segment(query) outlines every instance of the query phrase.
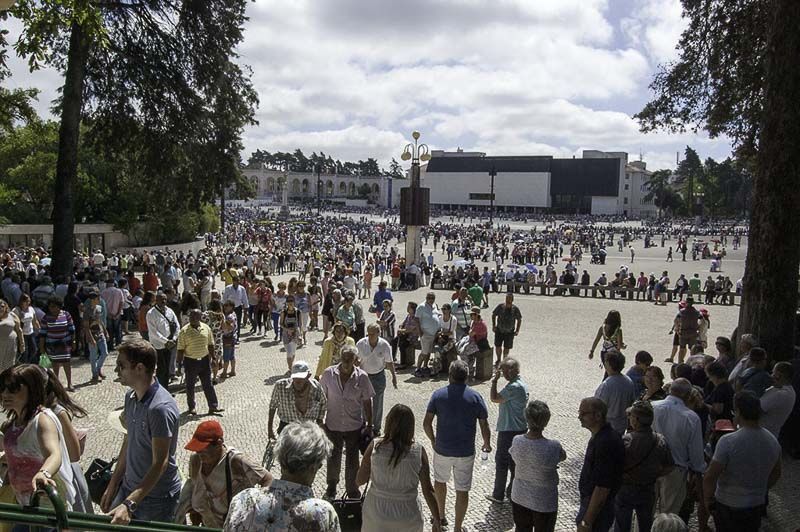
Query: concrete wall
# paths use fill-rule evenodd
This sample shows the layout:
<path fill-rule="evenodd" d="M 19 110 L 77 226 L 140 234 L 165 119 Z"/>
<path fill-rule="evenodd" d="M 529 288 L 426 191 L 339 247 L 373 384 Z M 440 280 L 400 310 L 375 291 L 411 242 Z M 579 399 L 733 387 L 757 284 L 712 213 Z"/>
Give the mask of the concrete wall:
<path fill-rule="evenodd" d="M 167 245 L 144 246 L 140 247 L 126 247 L 118 248 L 117 251 L 129 252 L 136 254 L 141 254 L 145 251 L 163 250 L 180 251 L 187 255 L 190 250 L 195 255 L 197 255 L 199 251 L 206 247 L 205 241 L 204 239 L 200 239 L 193 242 Z"/>
<path fill-rule="evenodd" d="M 593 196 L 592 199 L 591 215 L 612 215 L 617 214 L 617 197 Z"/>
<path fill-rule="evenodd" d="M 443 173 L 427 172 L 422 178 L 421 186 L 431 188 L 430 198 L 431 204 L 444 204 L 467 205 L 479 207 L 489 207 L 489 199 L 470 199 L 470 194 L 489 194 L 491 187 L 491 177 L 482 172 L 441 172 Z M 495 179 L 494 189 L 495 195 L 495 206 L 548 208 L 551 204 L 550 189 L 550 174 L 546 172 L 516 173 L 498 173 Z"/>
<path fill-rule="evenodd" d="M 75 248 L 81 251 L 88 251 L 100 248 L 106 253 L 118 250 L 150 250 L 159 249 L 184 250 L 185 253 L 192 249 L 196 253 L 205 247 L 204 239 L 188 243 L 163 246 L 129 247 L 131 240 L 126 234 L 115 230 L 111 224 L 75 224 Z M 34 224 L 8 224 L 0 227 L 0 249 L 18 246 L 51 248 L 53 239 L 52 225 Z"/>

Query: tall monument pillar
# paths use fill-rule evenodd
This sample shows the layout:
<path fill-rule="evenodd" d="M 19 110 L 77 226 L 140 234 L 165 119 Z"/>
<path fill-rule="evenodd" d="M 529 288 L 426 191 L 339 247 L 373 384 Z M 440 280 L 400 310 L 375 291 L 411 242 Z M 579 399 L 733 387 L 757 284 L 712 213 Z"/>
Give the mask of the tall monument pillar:
<path fill-rule="evenodd" d="M 420 187 L 420 160 L 425 161 L 430 160 L 430 154 L 427 145 L 417 143 L 421 133 L 415 131 L 412 135 L 414 142 L 407 144 L 401 157 L 402 160 L 411 160 L 410 186 L 401 189 L 400 208 L 400 223 L 406 226 L 407 236 L 405 247 L 405 256 L 406 268 L 412 263 L 418 263 L 422 251 L 421 234 L 421 227 L 429 225 L 430 203 L 430 189 Z"/>

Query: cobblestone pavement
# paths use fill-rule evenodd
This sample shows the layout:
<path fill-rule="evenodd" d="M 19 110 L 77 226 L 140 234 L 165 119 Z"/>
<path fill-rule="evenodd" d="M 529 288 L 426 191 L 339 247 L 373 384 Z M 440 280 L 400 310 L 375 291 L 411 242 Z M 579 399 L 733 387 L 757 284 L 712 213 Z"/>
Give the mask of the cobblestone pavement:
<path fill-rule="evenodd" d="M 587 355 L 596 331 L 608 310 L 615 308 L 621 311 L 629 360 L 637 350 L 645 349 L 652 353 L 658 365 L 667 370 L 663 360 L 669 353 L 672 338 L 666 335 L 676 308 L 674 304 L 666 307 L 632 301 L 518 295 L 515 301 L 524 316 L 523 326 L 512 354 L 521 361 L 523 377 L 530 386 L 531 397 L 547 401 L 553 414 L 545 436 L 560 440 L 568 455 L 560 470 L 558 530 L 573 530 L 577 503 L 577 482 L 589 433 L 581 428 L 577 418 L 578 405 L 581 398 L 592 395 L 602 376 L 598 362 L 588 360 Z M 221 383 L 217 388 L 221 403 L 226 410 L 221 419 L 230 445 L 260 460 L 267 442 L 267 409 L 271 391 L 276 380 L 285 376 L 286 365 L 282 347 L 272 339 L 244 335 L 237 355 L 237 376 Z M 108 379 L 100 385 L 81 385 L 74 397 L 91 412 L 88 419 L 78 420 L 76 426 L 91 428 L 84 457 L 84 468 L 95 457 L 109 458 L 117 454 L 123 437 L 109 428 L 105 420 L 110 411 L 122 407 L 124 388 Z M 484 471 L 477 464 L 466 523 L 470 531 L 504 531 L 513 529 L 510 504 L 490 504 L 483 496 L 491 492 L 494 476 L 492 459 Z M 765 519 L 763 531 L 794 531 L 800 524 L 796 511 L 797 497 L 790 494 L 800 489 L 800 463 L 785 456 L 783 477 L 770 495 L 769 517 Z M 398 401 L 410 405 L 417 416 L 417 438 L 432 452 L 422 430 L 422 420 L 429 396 L 436 389 L 446 384 L 445 380 L 419 380 L 406 371 L 399 376 L 398 389 L 387 388 L 385 412 Z M 737 321 L 738 307 L 713 306 L 711 310 L 712 327 L 708 335 L 729 334 Z M 183 413 L 181 420 L 179 459 L 182 471 L 186 471 L 189 453 L 182 448 L 199 422 L 206 418 L 189 418 Z M 315 365 L 320 351 L 322 333 L 310 331 L 308 346 L 298 350 L 297 358 Z M 651 264 L 644 273 L 661 269 L 665 253 L 660 247 L 647 250 L 637 249 L 637 263 Z M 424 289 L 397 293 L 395 309 L 400 313 L 408 300 L 424 300 Z M 497 407 L 488 401 L 489 381 L 474 386 L 487 400 L 493 430 L 497 419 Z M 82 360 L 74 363 L 75 383 L 89 381 L 89 365 Z M 743 251 L 738 251 L 725 265 L 741 276 Z M 323 469 L 317 476 L 315 491 L 320 496 L 325 491 Z M 454 498 L 451 485 L 448 494 L 448 518 L 452 524 Z M 604 271 L 613 272 L 619 261 L 612 252 Z M 182 412 L 186 411 L 185 394 L 178 390 L 177 400 Z M 112 354 L 106 363 L 106 374 L 112 374 L 116 358 Z M 437 291 L 437 300 L 440 304 L 449 297 L 449 292 Z M 502 295 L 490 296 L 490 308 L 502 301 Z M 198 396 L 198 412 L 206 410 L 201 392 Z M 690 263 L 699 272 L 707 263 Z M 669 264 L 671 270 L 677 271 L 682 263 Z"/>

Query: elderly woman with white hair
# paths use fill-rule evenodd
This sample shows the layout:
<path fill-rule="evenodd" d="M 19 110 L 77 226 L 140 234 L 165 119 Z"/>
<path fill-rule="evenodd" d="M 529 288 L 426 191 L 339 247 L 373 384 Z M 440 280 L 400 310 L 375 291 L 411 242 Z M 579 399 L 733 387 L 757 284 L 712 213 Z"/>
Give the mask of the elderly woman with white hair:
<path fill-rule="evenodd" d="M 656 516 L 651 527 L 651 532 L 687 532 L 688 528 L 681 518 L 677 515 L 672 513 L 663 513 Z"/>
<path fill-rule="evenodd" d="M 281 478 L 273 480 L 270 486 L 247 489 L 236 495 L 232 500 L 224 527 L 225 532 L 259 532 L 271 530 L 329 532 L 341 532 L 337 514 L 331 504 L 315 497 L 311 487 L 318 471 L 330 455 L 332 444 L 320 426 L 310 421 L 288 424 L 281 433 L 276 444 L 276 457 L 281 469 Z"/>
<path fill-rule="evenodd" d="M 551 413 L 547 404 L 538 400 L 530 400 L 525 409 L 525 416 L 528 428 L 525 434 L 515 436 L 509 452 L 515 464 L 515 476 L 512 486 L 511 495 L 513 519 L 518 532 L 552 532 L 555 528 L 558 506 L 558 488 L 559 478 L 557 470 L 558 464 L 566 459 L 566 454 L 559 441 L 545 438 L 543 432 L 550 420 Z"/>

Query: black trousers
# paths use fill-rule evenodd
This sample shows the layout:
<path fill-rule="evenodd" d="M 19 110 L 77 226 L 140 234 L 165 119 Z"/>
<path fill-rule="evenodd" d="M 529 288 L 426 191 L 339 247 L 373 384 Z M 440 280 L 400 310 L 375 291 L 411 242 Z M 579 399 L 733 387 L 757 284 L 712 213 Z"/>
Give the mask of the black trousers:
<path fill-rule="evenodd" d="M 208 355 L 198 360 L 185 357 L 183 361 L 185 370 L 185 383 L 186 387 L 187 403 L 189 410 L 194 410 L 196 405 L 195 400 L 195 386 L 196 382 L 199 378 L 209 409 L 213 409 L 218 407 L 218 401 L 212 381 L 211 374 L 210 359 Z"/>
<path fill-rule="evenodd" d="M 156 377 L 160 385 L 165 388 L 168 388 L 170 377 L 170 367 L 171 349 L 156 349 L 157 358 Z"/>
<path fill-rule="evenodd" d="M 557 512 L 543 513 L 534 511 L 515 503 L 512 500 L 512 513 L 516 532 L 554 532 L 557 520 Z"/>

